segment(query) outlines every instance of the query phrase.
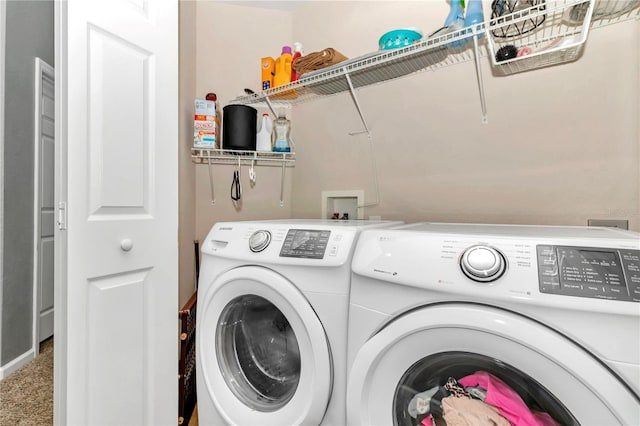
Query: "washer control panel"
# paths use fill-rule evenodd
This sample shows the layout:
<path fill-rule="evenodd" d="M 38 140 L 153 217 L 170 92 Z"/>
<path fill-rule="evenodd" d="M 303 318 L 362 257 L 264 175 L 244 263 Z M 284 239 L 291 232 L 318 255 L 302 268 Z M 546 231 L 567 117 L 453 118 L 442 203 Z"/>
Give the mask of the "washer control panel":
<path fill-rule="evenodd" d="M 258 230 L 253 233 L 249 239 L 249 247 L 252 252 L 260 252 L 267 248 L 271 241 L 271 233 L 266 230 Z"/>
<path fill-rule="evenodd" d="M 280 257 L 309 258 L 307 259 L 321 259 L 324 257 L 331 233 L 331 231 L 327 230 L 297 229 L 289 229 L 286 236 L 279 254 Z"/>
<path fill-rule="evenodd" d="M 460 260 L 460 265 L 464 274 L 472 280 L 480 282 L 490 282 L 499 278 L 504 272 L 506 268 L 506 261 L 502 253 L 492 247 L 485 245 L 476 245 L 465 250 Z"/>
<path fill-rule="evenodd" d="M 640 302 L 640 250 L 601 248 L 543 245 L 537 245 L 539 288 L 542 293 L 547 293 L 585 297 Z"/>

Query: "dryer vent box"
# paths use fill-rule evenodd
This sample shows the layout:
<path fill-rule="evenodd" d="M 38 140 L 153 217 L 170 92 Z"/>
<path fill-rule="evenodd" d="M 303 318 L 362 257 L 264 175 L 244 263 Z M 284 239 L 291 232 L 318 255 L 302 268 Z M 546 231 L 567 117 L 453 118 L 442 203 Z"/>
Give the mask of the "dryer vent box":
<path fill-rule="evenodd" d="M 362 214 L 362 208 L 358 208 L 364 203 L 364 190 L 344 190 L 342 191 L 322 191 L 321 199 L 322 209 L 322 214 L 321 218 L 326 219 L 335 219 L 336 213 L 339 219 L 345 218 L 345 213 L 348 219 L 363 219 Z"/>

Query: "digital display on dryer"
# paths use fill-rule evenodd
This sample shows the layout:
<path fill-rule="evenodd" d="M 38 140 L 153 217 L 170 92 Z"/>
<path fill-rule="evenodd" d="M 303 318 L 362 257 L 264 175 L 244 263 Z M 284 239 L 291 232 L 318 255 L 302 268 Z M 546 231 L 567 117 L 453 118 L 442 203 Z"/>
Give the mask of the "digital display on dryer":
<path fill-rule="evenodd" d="M 290 229 L 288 232 L 280 252 L 280 257 L 310 258 L 311 259 L 322 259 L 326 250 L 331 232 L 327 230 L 291 229 Z"/>
<path fill-rule="evenodd" d="M 559 275 L 561 286 L 577 285 L 597 287 L 603 285 L 611 286 L 612 285 L 617 286 L 624 285 L 624 276 L 620 262 L 616 253 L 611 251 L 601 251 L 572 248 L 570 247 L 558 247 Z"/>

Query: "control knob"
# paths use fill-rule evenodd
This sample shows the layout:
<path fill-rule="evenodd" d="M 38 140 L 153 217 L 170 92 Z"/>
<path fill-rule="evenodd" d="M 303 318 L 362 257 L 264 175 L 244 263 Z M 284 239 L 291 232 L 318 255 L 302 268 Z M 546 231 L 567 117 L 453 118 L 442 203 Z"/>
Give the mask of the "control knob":
<path fill-rule="evenodd" d="M 460 260 L 460 265 L 463 272 L 466 276 L 475 281 L 482 282 L 489 282 L 497 279 L 506 271 L 506 261 L 503 255 L 497 250 L 491 247 L 484 245 L 477 245 L 468 248 L 464 251 Z"/>
<path fill-rule="evenodd" d="M 258 230 L 251 235 L 249 241 L 249 247 L 252 252 L 260 252 L 267 248 L 271 241 L 271 235 L 269 231 L 263 230 Z"/>

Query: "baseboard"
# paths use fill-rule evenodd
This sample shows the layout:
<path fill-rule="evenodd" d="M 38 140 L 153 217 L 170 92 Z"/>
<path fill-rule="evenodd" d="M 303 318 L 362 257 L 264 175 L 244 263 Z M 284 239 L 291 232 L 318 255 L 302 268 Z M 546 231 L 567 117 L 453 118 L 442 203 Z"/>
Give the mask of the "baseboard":
<path fill-rule="evenodd" d="M 7 377 L 35 358 L 35 354 L 33 348 L 19 356 L 0 368 L 0 381 Z"/>

